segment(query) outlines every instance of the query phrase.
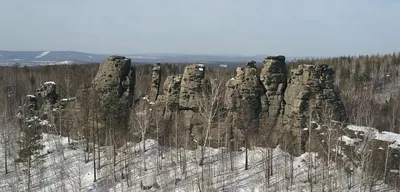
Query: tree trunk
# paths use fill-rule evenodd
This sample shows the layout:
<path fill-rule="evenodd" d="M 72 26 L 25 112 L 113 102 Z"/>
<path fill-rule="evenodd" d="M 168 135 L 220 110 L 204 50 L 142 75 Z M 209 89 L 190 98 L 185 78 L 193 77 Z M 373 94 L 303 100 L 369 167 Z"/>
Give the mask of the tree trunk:
<path fill-rule="evenodd" d="M 112 139 L 113 149 L 112 153 L 113 151 L 113 171 L 114 179 L 116 182 L 115 166 L 116 168 L 116 154 L 117 156 L 116 150 L 116 146 L 115 139 L 116 135 L 115 131 L 115 127 L 113 126 L 112 130 L 113 132 Z"/>
<path fill-rule="evenodd" d="M 93 145 L 92 149 L 93 151 L 93 161 L 94 181 L 95 182 L 97 181 L 96 172 L 97 172 L 96 167 L 96 160 L 95 147 L 96 143 L 95 130 L 94 122 L 93 121 L 92 130 L 92 135 L 93 139 L 92 137 L 93 143 L 92 141 Z"/>
<path fill-rule="evenodd" d="M 101 163 L 100 148 L 100 142 L 99 127 L 99 122 L 97 108 L 96 109 L 96 133 L 97 137 L 98 149 L 97 153 L 98 159 L 98 164 L 97 168 L 99 171 L 101 167 Z"/>
<path fill-rule="evenodd" d="M 27 182 L 28 186 L 28 192 L 32 191 L 31 190 L 31 161 L 29 158 L 28 163 L 27 174 L 28 184 Z"/>
<path fill-rule="evenodd" d="M 146 148 L 145 143 L 145 131 L 146 130 L 142 131 L 142 157 L 143 167 L 144 171 L 147 171 L 146 167 L 145 156 L 145 152 Z"/>
<path fill-rule="evenodd" d="M 247 142 L 246 140 L 246 144 L 245 147 L 246 145 L 245 152 L 245 170 L 248 170 L 248 151 Z"/>
<path fill-rule="evenodd" d="M 388 161 L 390 153 L 390 148 L 387 144 L 386 149 L 385 159 L 384 170 L 383 179 L 381 180 L 385 181 L 386 180 L 387 170 Z"/>
<path fill-rule="evenodd" d="M 89 149 L 90 151 L 89 142 L 89 137 L 90 137 L 88 133 L 85 138 L 86 142 L 85 141 L 86 145 L 86 148 L 84 154 L 85 163 L 89 162 Z"/>
<path fill-rule="evenodd" d="M 8 174 L 8 164 L 7 160 L 8 156 L 6 155 L 8 155 L 7 151 L 8 149 L 7 145 L 7 141 L 5 141 L 4 152 L 4 160 L 5 170 L 5 174 Z"/>

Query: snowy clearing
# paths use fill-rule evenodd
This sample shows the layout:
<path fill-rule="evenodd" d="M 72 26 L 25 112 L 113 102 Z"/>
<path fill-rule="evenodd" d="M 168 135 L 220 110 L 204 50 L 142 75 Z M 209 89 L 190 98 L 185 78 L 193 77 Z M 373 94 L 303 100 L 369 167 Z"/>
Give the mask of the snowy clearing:
<path fill-rule="evenodd" d="M 44 163 L 33 170 L 33 191 L 152 191 L 197 191 L 201 188 L 212 191 L 310 191 L 312 186 L 314 191 L 321 191 L 323 186 L 326 190 L 330 187 L 336 191 L 359 191 L 371 183 L 371 178 L 366 176 L 359 170 L 354 171 L 352 184 L 348 182 L 348 175 L 342 168 L 338 169 L 333 162 L 325 166 L 315 153 L 306 153 L 298 157 L 290 158 L 290 155 L 282 151 L 278 148 L 270 150 L 272 154 L 272 173 L 268 181 L 267 175 L 268 159 L 266 148 L 256 148 L 248 151 L 249 169 L 245 171 L 245 150 L 231 153 L 223 148 L 205 148 L 203 166 L 199 165 L 201 158 L 201 149 L 193 150 L 177 149 L 159 146 L 156 140 L 145 140 L 146 150 L 142 159 L 142 143 L 128 143 L 123 147 L 117 150 L 116 165 L 112 167 L 112 147 L 101 147 L 100 160 L 101 168 L 98 172 L 98 180 L 93 183 L 93 153 L 90 153 L 89 161 L 85 162 L 84 153 L 85 141 L 78 141 L 70 140 L 70 145 L 67 138 L 43 133 L 43 143 L 45 147 L 41 152 L 44 156 Z M 22 166 L 14 164 L 15 152 L 10 151 L 9 160 L 9 174 L 4 174 L 4 148 L 0 148 L 0 191 L 25 191 L 27 179 L 22 170 Z M 379 181 L 374 182 L 373 189 L 379 191 L 390 191 L 387 185 Z M 307 174 L 310 169 L 312 184 L 310 184 Z"/>

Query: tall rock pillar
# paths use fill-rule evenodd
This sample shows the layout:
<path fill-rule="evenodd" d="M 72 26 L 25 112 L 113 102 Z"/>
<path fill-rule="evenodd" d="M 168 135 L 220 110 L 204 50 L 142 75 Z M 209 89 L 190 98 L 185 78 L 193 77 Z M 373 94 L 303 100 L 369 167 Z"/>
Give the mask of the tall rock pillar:
<path fill-rule="evenodd" d="M 347 116 L 343 103 L 341 101 L 339 93 L 334 89 L 334 70 L 327 65 L 301 65 L 296 69 L 291 70 L 291 74 L 285 94 L 285 102 L 286 100 L 284 119 L 282 133 L 282 146 L 290 150 L 295 154 L 301 154 L 310 146 L 306 144 L 310 141 L 310 134 L 318 136 L 320 131 L 324 131 L 324 127 L 332 121 L 341 122 L 347 122 Z"/>
<path fill-rule="evenodd" d="M 260 123 L 261 125 L 260 129 L 261 145 L 266 144 L 271 147 L 275 147 L 277 143 L 279 129 L 281 128 L 282 124 L 282 116 L 283 118 L 285 104 L 284 95 L 287 85 L 287 73 L 285 60 L 285 56 L 279 55 L 281 56 L 270 56 L 266 58 L 263 63 L 264 65 L 261 71 L 260 75 L 260 79 L 265 89 L 265 95 L 261 98 L 262 104 L 262 111 L 260 119 Z"/>
<path fill-rule="evenodd" d="M 158 63 L 154 65 L 152 71 L 152 77 L 151 88 L 149 98 L 150 101 L 154 102 L 158 98 L 159 94 L 160 87 L 161 83 L 161 65 L 162 64 Z"/>

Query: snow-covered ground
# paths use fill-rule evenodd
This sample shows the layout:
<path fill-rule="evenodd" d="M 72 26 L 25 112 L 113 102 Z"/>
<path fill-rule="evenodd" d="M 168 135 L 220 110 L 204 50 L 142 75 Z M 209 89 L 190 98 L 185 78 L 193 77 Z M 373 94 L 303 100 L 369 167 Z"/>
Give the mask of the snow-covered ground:
<path fill-rule="evenodd" d="M 45 147 L 41 153 L 45 155 L 44 163 L 34 169 L 32 186 L 34 191 L 52 191 L 56 192 L 63 191 L 201 191 L 241 191 L 312 191 L 322 191 L 322 186 L 328 191 L 356 191 L 369 191 L 373 177 L 367 177 L 359 170 L 355 170 L 350 181 L 346 172 L 341 168 L 337 168 L 333 162 L 325 166 L 315 153 L 305 154 L 291 159 L 289 155 L 278 148 L 272 149 L 272 175 L 267 179 L 268 162 L 267 149 L 263 148 L 248 149 L 249 169 L 245 171 L 245 149 L 231 154 L 222 148 L 206 148 L 203 166 L 199 166 L 201 158 L 201 149 L 195 150 L 185 150 L 158 146 L 157 141 L 149 139 L 145 141 L 146 149 L 143 162 L 142 153 L 142 143 L 128 143 L 123 147 L 117 150 L 116 165 L 112 167 L 112 147 L 101 147 L 101 166 L 98 172 L 98 179 L 94 183 L 93 154 L 90 152 L 90 160 L 86 163 L 84 155 L 85 141 L 72 141 L 68 142 L 68 138 L 43 133 L 43 143 Z M 24 167 L 14 164 L 13 160 L 16 156 L 11 147 L 7 149 L 13 154 L 9 156 L 9 174 L 4 173 L 4 148 L 0 148 L 0 191 L 25 191 L 27 179 L 23 172 Z M 375 181 L 372 188 L 375 191 L 396 191 L 379 181 Z"/>
<path fill-rule="evenodd" d="M 395 133 L 386 131 L 380 132 L 376 129 L 371 127 L 359 126 L 353 125 L 349 125 L 346 127 L 350 130 L 354 131 L 355 135 L 357 135 L 365 137 L 369 137 L 369 138 L 387 142 L 392 143 L 388 146 L 392 148 L 400 149 L 400 134 Z M 344 138 L 347 136 L 343 136 L 341 137 L 347 140 L 348 141 L 344 141 L 349 145 L 351 145 L 357 142 L 361 141 L 361 139 Z"/>

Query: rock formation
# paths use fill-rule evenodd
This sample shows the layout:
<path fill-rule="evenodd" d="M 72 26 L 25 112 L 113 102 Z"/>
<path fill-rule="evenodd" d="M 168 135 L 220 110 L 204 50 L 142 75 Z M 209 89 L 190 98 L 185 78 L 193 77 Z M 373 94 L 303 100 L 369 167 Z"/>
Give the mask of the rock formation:
<path fill-rule="evenodd" d="M 59 96 L 56 92 L 56 86 L 55 82 L 49 81 L 50 82 L 45 82 L 38 90 L 37 88 L 36 97 L 36 105 L 39 112 L 40 117 L 44 119 L 47 119 L 49 114 L 53 113 L 53 108 L 57 107 L 56 104 L 59 100 Z"/>
<path fill-rule="evenodd" d="M 161 111 L 161 115 L 157 117 L 162 119 L 162 133 L 165 133 L 158 139 L 164 143 L 168 143 L 169 139 L 172 138 L 170 135 L 173 131 L 172 130 L 176 129 L 173 122 L 177 121 L 179 114 L 179 96 L 181 85 L 182 75 L 172 75 L 167 77 L 164 83 L 163 87 L 163 91 L 164 95 L 161 95 L 156 103 L 156 110 Z"/>
<path fill-rule="evenodd" d="M 208 134 L 220 134 L 222 139 L 217 141 L 215 137 L 209 137 L 211 143 L 226 143 L 227 147 L 237 149 L 242 146 L 263 146 L 274 147 L 278 144 L 284 148 L 289 148 L 297 155 L 306 149 L 306 144 L 310 139 L 309 130 L 319 129 L 332 120 L 339 122 L 347 122 L 346 113 L 339 95 L 334 88 L 334 71 L 326 65 L 302 65 L 291 71 L 289 80 L 284 56 L 272 56 L 265 58 L 261 72 L 257 70 L 255 61 L 248 62 L 244 68 L 236 68 L 236 76 L 227 81 L 224 99 L 224 109 L 218 109 L 221 114 L 218 121 L 206 125 L 208 120 L 202 107 L 209 105 L 208 96 L 211 84 L 206 80 L 204 64 L 194 64 L 186 66 L 182 75 L 172 75 L 167 77 L 165 81 L 161 82 L 161 64 L 154 64 L 152 71 L 151 89 L 147 96 L 142 96 L 134 102 L 135 78 L 135 70 L 131 66 L 131 60 L 121 56 L 110 56 L 106 61 L 100 64 L 99 70 L 92 83 L 92 91 L 85 94 L 96 95 L 97 99 L 92 97 L 85 100 L 81 97 L 77 98 L 83 102 L 91 103 L 99 109 L 99 126 L 107 129 L 106 125 L 113 124 L 122 135 L 132 123 L 132 114 L 146 114 L 146 121 L 149 127 L 146 131 L 147 137 L 163 137 L 165 143 L 171 143 L 168 139 L 172 134 L 175 139 L 175 144 L 182 147 L 193 148 L 203 144 Z M 72 99 L 64 99 L 60 101 L 55 91 L 56 87 L 53 82 L 46 82 L 37 92 L 37 97 L 31 99 L 27 106 L 37 109 L 45 114 L 50 112 L 52 108 L 59 106 L 64 109 Z M 160 94 L 161 83 L 163 83 L 163 95 Z"/>
<path fill-rule="evenodd" d="M 160 73 L 160 65 L 156 65 L 153 69 L 152 78 L 152 88 L 150 92 L 150 96 L 149 103 L 151 104 L 153 117 L 157 118 L 157 122 L 162 118 L 162 126 L 161 128 L 164 133 L 161 139 L 164 142 L 171 134 L 176 137 L 175 133 L 179 132 L 177 140 L 174 140 L 174 144 L 182 147 L 195 148 L 203 139 L 203 122 L 199 112 L 199 102 L 202 102 L 202 98 L 204 91 L 207 87 L 208 83 L 205 79 L 205 69 L 203 64 L 193 64 L 185 67 L 184 73 L 182 74 L 168 76 L 164 82 L 163 89 L 163 95 L 160 95 L 158 90 L 161 82 L 159 81 Z M 155 127 L 154 123 L 150 122 L 150 132 L 155 132 Z M 153 100 L 150 98 L 156 98 Z"/>
<path fill-rule="evenodd" d="M 357 167 L 363 168 L 368 172 L 375 177 L 386 177 L 386 182 L 397 182 L 397 178 L 399 174 L 400 160 L 400 134 L 385 131 L 381 132 L 374 128 L 361 126 L 349 125 L 344 128 L 342 135 L 338 138 L 342 153 L 339 155 L 343 161 L 351 161 L 355 163 Z M 353 157 L 350 159 L 345 157 Z"/>
<path fill-rule="evenodd" d="M 92 82 L 94 94 L 97 98 L 93 98 L 93 102 L 99 102 L 94 105 L 98 105 L 99 109 L 100 127 L 105 127 L 106 123 L 108 125 L 111 123 L 122 135 L 128 128 L 129 120 L 135 87 L 135 70 L 131 66 L 131 60 L 121 56 L 109 56 L 106 62 L 101 63 L 97 74 Z"/>
<path fill-rule="evenodd" d="M 92 83 L 96 91 L 100 94 L 107 94 L 113 91 L 116 91 L 118 97 L 122 97 L 124 94 L 132 97 L 134 90 L 135 79 L 133 78 L 135 74 L 133 68 L 131 68 L 131 60 L 126 58 L 122 56 L 110 56 L 106 61 L 100 64 L 98 72 L 94 79 Z"/>
<path fill-rule="evenodd" d="M 254 145 L 274 147 L 278 145 L 291 148 L 294 153 L 299 153 L 305 150 L 305 145 L 309 139 L 305 131 L 314 128 L 316 124 L 322 125 L 331 120 L 342 122 L 346 121 L 345 111 L 339 95 L 335 90 L 333 84 L 334 71 L 326 65 L 313 66 L 309 65 L 302 65 L 292 70 L 289 80 L 284 56 L 272 56 L 265 58 L 260 74 L 255 65 L 255 61 L 248 62 L 244 68 L 237 68 L 235 77 L 227 81 L 224 99 L 226 113 L 224 115 L 224 128 L 211 127 L 214 134 L 218 128 L 226 143 L 235 148 L 246 145 Z M 176 145 L 192 148 L 203 143 L 205 136 L 205 120 L 199 106 L 204 100 L 206 92 L 209 88 L 205 76 L 205 70 L 204 65 L 194 64 L 186 66 L 183 74 L 168 76 L 163 83 L 163 95 L 160 95 L 161 79 L 161 64 L 155 64 L 152 71 L 152 85 L 148 98 L 139 100 L 142 102 L 146 101 L 152 117 L 158 120 L 150 121 L 149 135 L 156 131 L 155 127 L 163 126 L 164 137 L 179 132 Z M 134 84 L 131 80 L 132 72 L 130 66 L 130 60 L 117 56 L 112 56 L 105 62 L 101 64 L 93 84 L 103 102 L 113 92 L 118 91 L 119 101 L 116 103 L 124 103 L 121 95 L 127 95 L 131 97 L 129 90 L 134 90 Z M 288 146 L 283 141 L 290 141 L 294 145 Z M 132 108 L 127 108 L 123 110 L 135 110 L 135 104 Z M 211 139 L 211 144 L 217 141 Z M 314 125 L 310 126 L 311 120 Z"/>
<path fill-rule="evenodd" d="M 155 64 L 152 70 L 152 77 L 151 88 L 149 96 L 150 101 L 154 102 L 157 98 L 159 94 L 160 85 L 161 81 L 161 68 L 160 63 L 156 63 L 158 64 Z"/>
<path fill-rule="evenodd" d="M 259 77 L 254 61 L 248 62 L 245 68 L 237 68 L 235 77 L 229 80 L 226 85 L 226 89 L 224 101 L 228 112 L 225 125 L 229 127 L 230 132 L 227 133 L 231 141 L 237 141 L 239 145 L 243 145 L 244 141 L 248 136 L 251 141 L 251 145 L 271 146 L 275 146 L 279 137 L 278 133 L 281 126 L 281 120 L 284 110 L 284 93 L 286 86 L 286 65 L 284 56 L 278 56 L 274 57 L 267 57 L 264 62 L 264 66 Z"/>
<path fill-rule="evenodd" d="M 181 123 L 182 131 L 181 139 L 182 143 L 180 145 L 190 148 L 195 148 L 202 143 L 197 143 L 203 140 L 203 124 L 204 122 L 198 113 L 199 105 L 202 101 L 202 95 L 204 92 L 206 87 L 205 74 L 205 70 L 204 65 L 200 64 L 193 64 L 185 67 L 181 82 L 179 96 L 179 114 Z"/>
<path fill-rule="evenodd" d="M 240 67 L 239 66 L 236 70 L 236 76 L 228 80 L 226 84 L 226 88 L 224 100 L 225 106 L 225 108 L 229 109 L 229 111 L 235 110 L 236 105 L 237 93 L 235 93 L 235 90 L 237 90 L 238 86 L 243 82 L 244 78 L 244 69 Z"/>
<path fill-rule="evenodd" d="M 56 125 L 59 120 L 60 114 L 59 112 L 60 108 L 60 103 L 59 96 L 56 92 L 56 86 L 55 82 L 50 81 L 43 84 L 38 88 L 35 95 L 27 95 L 22 105 L 19 110 L 18 115 L 21 124 L 19 125 L 26 127 L 34 127 L 40 129 L 44 131 L 55 131 L 46 129 Z"/>
<path fill-rule="evenodd" d="M 167 77 L 164 83 L 164 100 L 166 107 L 166 109 L 171 111 L 175 111 L 179 109 L 179 102 L 181 85 L 182 75 L 173 75 Z"/>
<path fill-rule="evenodd" d="M 240 68 L 236 70 L 237 75 L 226 83 L 225 102 L 225 106 L 228 112 L 225 125 L 228 126 L 227 138 L 231 138 L 228 140 L 238 142 L 238 145 L 242 146 L 247 135 L 251 137 L 257 135 L 259 131 L 259 124 L 261 109 L 261 98 L 264 94 L 265 90 L 259 78 L 255 64 L 255 61 L 249 61 L 244 69 Z M 230 143 L 231 147 L 238 146 L 233 143 Z"/>
<path fill-rule="evenodd" d="M 96 120 L 101 130 L 99 138 L 107 131 L 112 130 L 118 132 L 114 136 L 119 139 L 126 135 L 129 128 L 131 138 L 140 140 L 150 138 L 157 139 L 161 144 L 192 149 L 209 144 L 213 147 L 224 146 L 232 150 L 237 150 L 241 147 L 274 147 L 278 146 L 294 155 L 299 155 L 308 150 L 319 152 L 328 150 L 336 153 L 340 146 L 339 159 L 335 162 L 339 165 L 348 163 L 344 157 L 355 157 L 354 165 L 368 153 L 368 167 L 372 167 L 375 174 L 395 175 L 386 170 L 397 170 L 400 165 L 400 135 L 385 132 L 381 133 L 372 129 L 345 126 L 348 120 L 344 106 L 339 95 L 334 86 L 334 70 L 326 65 L 300 65 L 288 74 L 284 56 L 272 56 L 265 58 L 261 72 L 257 70 L 255 61 L 247 62 L 246 66 L 236 68 L 236 76 L 227 81 L 223 98 L 224 107 L 210 105 L 209 94 L 212 83 L 207 82 L 204 65 L 194 64 L 186 66 L 183 74 L 170 75 L 161 83 L 161 65 L 157 64 L 153 66 L 151 88 L 147 96 L 136 97 L 134 102 L 135 72 L 130 60 L 120 56 L 111 56 L 100 65 L 98 73 L 92 83 L 92 88 L 88 83 L 82 94 L 77 96 L 76 101 L 87 104 L 87 108 L 84 125 L 86 129 Z M 56 125 L 57 115 L 72 116 L 76 111 L 68 108 L 76 98 L 58 99 L 55 82 L 46 82 L 38 89 L 35 95 L 29 95 L 25 98 L 24 106 L 19 115 L 25 127 L 34 126 L 44 127 Z M 50 130 L 67 130 L 73 119 L 62 117 L 62 127 Z M 206 119 L 208 109 L 215 110 L 219 113 L 217 118 Z M 94 109 L 99 111 L 100 115 L 97 120 L 93 114 Z M 328 134 L 332 135 L 331 141 L 326 140 Z M 159 94 L 163 82 L 163 95 Z M 329 142 L 334 142 L 335 146 L 330 146 Z M 116 129 L 109 129 L 111 124 Z M 92 97 L 97 94 L 98 98 Z"/>
<path fill-rule="evenodd" d="M 179 101 L 180 109 L 183 110 L 196 110 L 198 101 L 201 97 L 202 89 L 205 88 L 205 71 L 204 65 L 200 64 L 193 64 L 186 67 L 182 76 L 181 86 L 179 95 Z"/>
<path fill-rule="evenodd" d="M 317 132 L 319 130 L 317 125 L 327 125 L 331 121 L 346 122 L 347 118 L 344 106 L 337 91 L 334 88 L 334 73 L 333 69 L 326 65 L 300 65 L 297 69 L 293 69 L 286 89 L 284 99 L 286 103 L 285 105 L 283 121 L 282 135 L 284 135 L 282 141 L 286 142 L 290 141 L 290 145 L 287 146 L 297 154 L 304 152 L 308 138 L 310 132 Z"/>
<path fill-rule="evenodd" d="M 333 83 L 334 71 L 326 65 L 301 65 L 296 69 L 292 69 L 289 80 L 284 56 L 272 56 L 265 58 L 260 74 L 257 69 L 254 61 L 247 62 L 244 68 L 237 68 L 235 77 L 227 81 L 225 94 L 223 99 L 225 111 L 221 117 L 224 126 L 217 126 L 217 122 L 212 122 L 211 134 L 220 133 L 223 139 L 218 141 L 211 136 L 210 143 L 226 143 L 228 147 L 236 149 L 241 146 L 265 146 L 274 147 L 278 144 L 284 148 L 289 148 L 297 155 L 306 149 L 306 144 L 309 140 L 308 130 L 313 130 L 331 121 L 345 122 L 347 120 L 345 111 L 339 95 L 335 90 Z M 98 73 L 92 83 L 95 93 L 98 97 L 98 103 L 100 111 L 101 126 L 106 124 L 108 120 L 112 120 L 116 127 L 121 127 L 126 129 L 132 120 L 130 114 L 133 112 L 139 114 L 145 110 L 151 119 L 147 119 L 149 126 L 147 133 L 148 137 L 163 137 L 166 143 L 171 134 L 180 133 L 174 136 L 177 145 L 182 147 L 193 148 L 203 144 L 207 133 L 206 124 L 207 120 L 201 107 L 209 102 L 207 98 L 208 91 L 210 85 L 205 77 L 205 67 L 201 64 L 194 64 L 186 66 L 182 75 L 172 75 L 167 77 L 163 84 L 163 95 L 160 95 L 161 79 L 161 64 L 153 65 L 151 89 L 148 96 L 141 98 L 134 104 L 133 97 L 135 86 L 135 73 L 130 60 L 120 56 L 110 56 L 106 61 L 100 64 Z M 55 106 L 58 100 L 58 96 L 55 92 L 55 84 L 47 82 L 38 91 L 35 105 L 29 105 L 39 109 L 45 106 Z M 69 103 L 65 99 L 58 103 L 63 108 Z"/>
<path fill-rule="evenodd" d="M 33 95 L 27 95 L 24 100 L 22 108 L 19 111 L 20 114 L 19 115 L 20 117 L 24 116 L 28 117 L 32 117 L 36 115 L 37 115 L 37 109 L 38 111 L 37 104 L 37 97 Z"/>
<path fill-rule="evenodd" d="M 334 76 L 334 71 L 326 65 L 302 65 L 291 71 L 291 75 L 289 81 L 287 78 L 286 65 L 284 56 L 270 56 L 265 59 L 263 68 L 259 77 L 253 62 L 248 62 L 246 68 L 238 68 L 236 71 L 236 76 L 227 82 L 225 96 L 224 100 L 227 113 L 225 124 L 228 128 L 227 137 L 231 141 L 236 141 L 239 146 L 243 145 L 245 138 L 254 145 L 267 146 L 274 147 L 279 144 L 284 148 L 288 148 L 295 154 L 299 154 L 305 150 L 305 145 L 308 140 L 308 129 L 312 120 L 314 130 L 317 125 L 328 124 L 331 120 L 339 122 L 346 122 L 347 118 L 345 110 L 339 95 L 335 89 L 333 84 Z"/>
<path fill-rule="evenodd" d="M 40 106 L 43 104 L 53 105 L 58 101 L 59 97 L 59 96 L 56 92 L 56 86 L 55 82 L 49 81 L 50 82 L 45 82 L 37 91 L 38 101 Z"/>
<path fill-rule="evenodd" d="M 284 98 L 285 92 L 287 85 L 287 76 L 286 65 L 284 56 L 269 56 L 263 62 L 264 66 L 260 74 L 260 79 L 265 89 L 265 95 L 262 96 L 262 110 L 260 120 L 262 127 L 260 131 L 260 136 L 265 138 L 260 141 L 266 142 L 268 146 L 274 147 L 277 143 L 279 132 L 282 122 L 282 117 L 284 113 L 285 102 Z"/>
<path fill-rule="evenodd" d="M 80 136 L 86 139 L 88 147 L 92 135 L 96 134 L 100 145 L 105 144 L 102 138 L 126 139 L 128 129 L 130 139 L 155 139 L 163 145 L 170 145 L 191 149 L 210 144 L 213 148 L 223 145 L 232 150 L 238 150 L 242 147 L 274 147 L 278 146 L 294 155 L 299 155 L 308 150 L 326 153 L 328 150 L 335 153 L 335 163 L 339 166 L 348 162 L 346 157 L 358 157 L 350 160 L 355 164 L 365 164 L 374 176 L 381 176 L 397 178 L 400 164 L 400 135 L 386 132 L 379 133 L 376 129 L 345 126 L 348 120 L 344 106 L 339 95 L 334 86 L 334 70 L 326 65 L 300 65 L 288 73 L 284 56 L 272 56 L 265 58 L 261 72 L 257 69 L 255 61 L 247 62 L 245 67 L 237 67 L 236 76 L 227 81 L 223 98 L 223 109 L 210 105 L 209 94 L 212 83 L 207 82 L 204 65 L 194 64 L 186 66 L 183 74 L 171 75 L 161 82 L 161 65 L 156 63 L 153 67 L 150 93 L 139 97 L 135 96 L 135 71 L 131 64 L 131 60 L 120 56 L 111 56 L 100 65 L 98 73 L 92 82 L 84 85 L 84 91 L 75 98 L 59 99 L 54 82 L 45 82 L 34 95 L 27 95 L 19 114 L 23 127 L 53 128 L 48 130 L 61 130 L 61 134 L 70 134 L 68 129 L 74 125 L 72 117 L 75 113 L 84 123 L 78 125 L 80 131 L 87 132 Z M 207 119 L 204 106 L 219 113 L 217 118 Z M 69 108 L 76 101 L 86 104 L 86 108 L 77 110 L 73 107 Z M 143 189 L 157 188 L 156 184 L 141 184 Z M 332 133 L 332 141 L 324 140 Z M 94 125 L 101 129 L 93 132 Z M 336 146 L 329 146 L 331 141 Z M 162 96 L 160 90 L 163 86 Z M 125 143 L 118 140 L 120 144 Z"/>

